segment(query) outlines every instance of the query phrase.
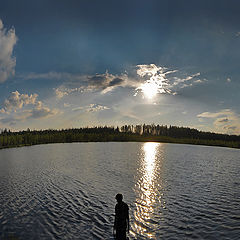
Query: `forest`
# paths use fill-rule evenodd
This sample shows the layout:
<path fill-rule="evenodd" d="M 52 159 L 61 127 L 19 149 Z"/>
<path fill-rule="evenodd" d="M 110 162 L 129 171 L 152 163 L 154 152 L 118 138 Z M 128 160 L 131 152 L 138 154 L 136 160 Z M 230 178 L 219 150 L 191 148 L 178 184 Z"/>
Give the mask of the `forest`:
<path fill-rule="evenodd" d="M 89 127 L 79 128 L 63 129 L 59 130 L 55 129 L 41 130 L 31 130 L 28 128 L 27 130 L 14 132 L 7 129 L 2 129 L 0 133 L 0 149 L 3 148 L 27 146 L 39 144 L 58 143 L 85 142 L 95 142 L 122 141 L 143 142 L 148 141 L 173 143 L 192 144 L 216 146 L 222 146 L 236 148 L 240 148 L 240 135 L 232 135 L 209 132 L 199 131 L 199 130 L 186 127 L 182 127 L 150 124 L 152 125 L 140 124 L 142 125 L 126 125 L 119 127 L 105 126 Z"/>

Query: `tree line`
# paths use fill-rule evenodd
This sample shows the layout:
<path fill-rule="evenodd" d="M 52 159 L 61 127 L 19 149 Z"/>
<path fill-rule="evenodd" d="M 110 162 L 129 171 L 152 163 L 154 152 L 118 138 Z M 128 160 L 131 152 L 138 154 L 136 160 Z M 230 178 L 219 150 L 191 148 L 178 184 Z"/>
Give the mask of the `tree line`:
<path fill-rule="evenodd" d="M 117 141 L 134 141 L 138 142 L 147 141 L 155 141 L 162 142 L 181 143 L 196 144 L 222 146 L 240 148 L 240 135 L 235 135 L 221 134 L 217 133 L 200 131 L 196 129 L 186 127 L 182 127 L 150 124 L 151 125 L 144 124 L 140 125 L 126 125 L 119 127 L 107 126 L 89 127 L 79 128 L 63 129 L 31 130 L 29 129 L 21 131 L 13 132 L 7 129 L 2 129 L 0 132 L 0 148 L 24 146 L 40 144 L 55 143 L 85 142 L 94 142 Z"/>

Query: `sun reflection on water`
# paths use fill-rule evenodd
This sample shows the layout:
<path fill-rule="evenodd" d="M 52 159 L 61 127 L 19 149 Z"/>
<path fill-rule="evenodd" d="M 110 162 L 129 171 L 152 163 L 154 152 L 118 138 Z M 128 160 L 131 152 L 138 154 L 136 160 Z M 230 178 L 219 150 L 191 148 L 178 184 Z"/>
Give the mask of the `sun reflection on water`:
<path fill-rule="evenodd" d="M 157 163 L 157 157 L 159 150 L 160 143 L 148 142 L 143 145 L 142 150 L 142 154 L 140 158 L 140 163 L 137 182 L 136 183 L 135 189 L 137 197 L 136 200 L 136 210 L 134 214 L 136 220 L 133 227 L 135 232 L 148 238 L 154 238 L 154 232 L 150 230 L 151 228 L 152 220 L 154 212 L 154 204 L 156 200 L 157 188 L 160 186 L 155 186 L 158 182 L 156 169 Z"/>
<path fill-rule="evenodd" d="M 149 143 L 145 143 L 143 147 L 145 155 L 144 160 L 145 158 L 145 180 L 149 183 L 151 183 L 154 175 L 154 170 L 156 154 L 157 150 L 157 146 L 160 144 L 158 143 L 147 142 Z"/>

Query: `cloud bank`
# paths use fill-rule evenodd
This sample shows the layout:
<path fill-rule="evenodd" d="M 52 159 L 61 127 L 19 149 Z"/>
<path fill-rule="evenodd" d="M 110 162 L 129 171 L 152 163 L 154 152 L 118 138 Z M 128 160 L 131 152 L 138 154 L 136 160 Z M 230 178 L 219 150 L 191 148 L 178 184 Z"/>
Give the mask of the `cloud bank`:
<path fill-rule="evenodd" d="M 43 105 L 42 101 L 37 100 L 38 96 L 36 93 L 30 95 L 26 94 L 21 94 L 17 91 L 13 92 L 12 92 L 10 96 L 6 99 L 5 100 L 1 109 L 0 108 L 0 112 L 3 116 L 5 116 L 0 118 L 0 122 L 5 124 L 14 125 L 19 121 L 24 121 L 28 119 L 39 119 L 48 117 L 56 115 L 56 114 L 60 112 L 56 109 L 51 109 Z"/>
<path fill-rule="evenodd" d="M 102 94 L 106 94 L 106 93 L 111 91 L 120 86 L 125 86 L 127 85 L 128 77 L 126 74 L 122 74 L 118 75 L 111 74 L 106 71 L 106 72 L 102 74 L 86 75 L 72 75 L 72 77 L 68 75 L 68 81 L 64 81 L 62 85 L 55 89 L 55 93 L 57 98 L 60 99 L 72 93 L 76 93 L 77 92 L 81 93 L 86 92 L 101 92 Z"/>
<path fill-rule="evenodd" d="M 8 113 L 13 110 L 15 112 L 19 109 L 21 109 L 24 105 L 35 104 L 38 96 L 37 94 L 30 94 L 32 95 L 25 94 L 21 94 L 17 91 L 13 92 L 12 92 L 10 96 L 4 101 L 3 108 L 0 109 L 0 112 L 5 113 L 5 112 Z"/>
<path fill-rule="evenodd" d="M 197 115 L 198 118 L 203 119 L 212 119 L 213 121 L 214 131 L 230 134 L 240 134 L 240 116 L 230 109 L 224 109 L 218 112 L 204 112 L 200 114 Z"/>
<path fill-rule="evenodd" d="M 15 73 L 16 59 L 13 55 L 13 50 L 15 45 L 17 41 L 17 39 L 14 28 L 12 28 L 9 30 L 5 29 L 2 21 L 0 18 L 0 83 L 6 81 L 9 77 L 14 75 Z"/>
<path fill-rule="evenodd" d="M 144 93 L 145 90 L 154 91 L 160 94 L 168 94 L 175 95 L 183 88 L 190 87 L 196 84 L 202 83 L 206 81 L 205 79 L 200 79 L 200 73 L 188 74 L 176 69 L 171 69 L 153 64 L 142 64 L 130 69 L 128 72 L 117 74 L 112 74 L 107 71 L 101 74 L 97 73 L 92 75 L 73 74 L 64 72 L 60 73 L 55 72 L 43 73 L 31 73 L 20 76 L 24 79 L 49 79 L 61 81 L 61 85 L 54 89 L 57 100 L 74 93 L 95 92 L 99 92 L 102 94 L 108 93 L 118 88 L 118 87 L 129 88 L 133 90 L 135 96 L 140 93 Z"/>

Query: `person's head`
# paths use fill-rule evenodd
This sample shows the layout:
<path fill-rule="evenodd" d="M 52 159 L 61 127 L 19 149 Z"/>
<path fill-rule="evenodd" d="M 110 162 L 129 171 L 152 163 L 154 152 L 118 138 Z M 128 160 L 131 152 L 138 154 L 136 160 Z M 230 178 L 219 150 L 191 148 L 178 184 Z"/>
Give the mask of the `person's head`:
<path fill-rule="evenodd" d="M 122 202 L 123 196 L 122 194 L 118 193 L 115 198 L 116 198 L 116 199 L 118 203 Z"/>

